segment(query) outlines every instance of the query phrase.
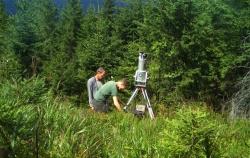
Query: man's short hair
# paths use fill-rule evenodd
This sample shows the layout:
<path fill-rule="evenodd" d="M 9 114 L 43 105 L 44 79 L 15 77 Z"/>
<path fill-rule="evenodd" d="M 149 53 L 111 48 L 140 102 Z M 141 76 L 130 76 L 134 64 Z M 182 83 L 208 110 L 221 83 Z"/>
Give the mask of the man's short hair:
<path fill-rule="evenodd" d="M 124 78 L 118 81 L 119 82 L 123 83 L 124 86 L 127 86 L 128 84 L 128 82 L 126 78 Z"/>
<path fill-rule="evenodd" d="M 96 71 L 96 73 L 101 73 L 105 72 L 105 69 L 103 67 L 99 67 Z"/>

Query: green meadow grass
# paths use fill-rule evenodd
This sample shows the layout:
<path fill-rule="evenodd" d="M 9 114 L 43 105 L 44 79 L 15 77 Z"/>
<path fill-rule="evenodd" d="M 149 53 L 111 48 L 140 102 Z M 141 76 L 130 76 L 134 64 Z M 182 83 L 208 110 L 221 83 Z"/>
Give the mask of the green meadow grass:
<path fill-rule="evenodd" d="M 153 121 L 148 117 L 141 118 L 135 117 L 132 113 L 118 112 L 114 109 L 109 113 L 105 114 L 101 113 L 97 113 L 89 109 L 84 105 L 77 107 L 69 101 L 59 97 L 54 97 L 50 91 L 45 91 L 43 82 L 35 79 L 32 81 L 28 80 L 23 83 L 17 84 L 9 83 L 1 84 L 0 89 L 1 93 L 0 102 L 0 152 L 4 150 L 8 152 L 10 157 L 17 157 L 26 158 L 30 157 L 73 158 L 92 158 L 99 157 L 103 158 L 107 157 L 116 158 L 146 158 L 177 157 L 216 157 L 239 158 L 248 158 L 250 154 L 250 124 L 249 120 L 229 120 L 225 117 L 212 111 L 203 103 L 195 102 L 178 104 L 175 106 L 167 107 L 161 104 L 154 106 L 156 117 Z"/>

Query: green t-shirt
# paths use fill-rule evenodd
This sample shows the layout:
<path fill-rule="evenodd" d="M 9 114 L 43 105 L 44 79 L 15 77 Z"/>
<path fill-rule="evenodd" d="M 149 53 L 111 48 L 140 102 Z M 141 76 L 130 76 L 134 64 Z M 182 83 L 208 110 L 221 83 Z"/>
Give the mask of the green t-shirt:
<path fill-rule="evenodd" d="M 108 97 L 113 96 L 117 96 L 118 90 L 117 92 L 116 82 L 114 81 L 110 81 L 106 83 L 96 92 L 96 95 L 95 93 L 94 98 L 96 101 L 105 102 L 107 101 Z"/>

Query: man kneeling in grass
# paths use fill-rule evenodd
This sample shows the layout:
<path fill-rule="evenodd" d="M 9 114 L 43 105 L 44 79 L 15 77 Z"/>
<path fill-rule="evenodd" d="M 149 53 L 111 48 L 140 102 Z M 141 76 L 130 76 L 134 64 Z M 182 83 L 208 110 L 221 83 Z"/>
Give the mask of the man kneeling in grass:
<path fill-rule="evenodd" d="M 124 90 L 126 87 L 127 83 L 126 79 L 123 79 L 116 82 L 114 81 L 110 81 L 106 83 L 98 90 L 94 96 L 93 105 L 95 111 L 100 112 L 108 112 L 109 108 L 109 106 L 107 103 L 108 98 L 109 98 L 111 95 L 113 99 L 113 103 L 119 112 L 120 111 L 122 110 L 122 109 L 117 97 L 119 89 L 120 90 Z"/>

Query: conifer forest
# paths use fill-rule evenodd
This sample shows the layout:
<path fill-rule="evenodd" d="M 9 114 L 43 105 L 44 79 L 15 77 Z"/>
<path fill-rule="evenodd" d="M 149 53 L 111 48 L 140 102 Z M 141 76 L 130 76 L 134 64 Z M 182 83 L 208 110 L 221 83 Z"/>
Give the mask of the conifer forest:
<path fill-rule="evenodd" d="M 244 0 L 105 0 L 97 6 L 94 1 L 87 7 L 79 0 L 65 0 L 65 4 L 59 7 L 54 0 L 15 0 L 15 13 L 8 13 L 5 1 L 0 0 L 0 158 L 249 158 L 250 150 L 250 0 Z M 128 87 L 118 95 L 124 107 L 135 88 L 134 76 L 138 66 L 138 58 L 139 52 L 147 53 L 146 68 L 148 73 L 147 90 L 155 118 L 150 120 L 147 109 L 141 118 L 130 112 L 118 111 L 110 100 L 110 111 L 106 113 L 99 113 L 90 109 L 88 101 L 87 80 L 95 75 L 97 68 L 102 67 L 107 71 L 103 82 L 116 81 L 125 77 L 128 81 Z M 130 105 L 131 110 L 138 104 L 143 104 L 143 98 L 139 94 Z"/>

